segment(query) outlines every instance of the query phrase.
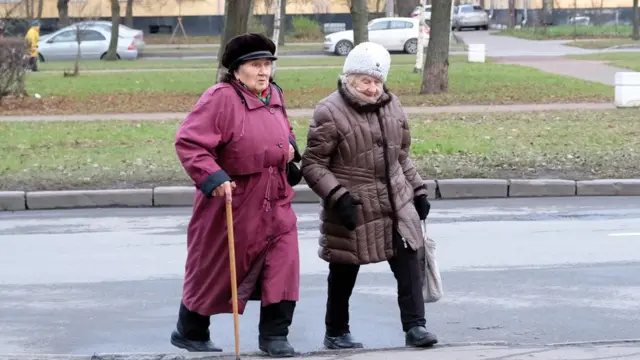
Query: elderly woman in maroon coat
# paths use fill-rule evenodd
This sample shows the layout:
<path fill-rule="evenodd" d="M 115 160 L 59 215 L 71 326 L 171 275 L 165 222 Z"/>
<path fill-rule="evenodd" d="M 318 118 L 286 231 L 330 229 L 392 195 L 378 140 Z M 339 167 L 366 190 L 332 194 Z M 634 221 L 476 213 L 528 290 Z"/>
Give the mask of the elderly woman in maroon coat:
<path fill-rule="evenodd" d="M 245 34 L 232 39 L 226 47 L 220 63 L 229 71 L 220 83 L 206 90 L 177 131 L 175 146 L 180 161 L 197 188 L 191 220 L 188 227 L 186 271 L 177 327 L 170 336 L 172 345 L 191 351 L 222 351 L 212 343 L 209 332 L 210 315 L 232 312 L 225 205 L 227 199 L 232 199 L 240 315 L 244 312 L 247 300 L 261 300 L 259 328 L 259 348 L 271 357 L 289 357 L 295 354 L 287 339 L 288 331 L 299 296 L 299 256 L 296 217 L 290 203 L 295 194 L 292 188 L 302 176 L 295 164 L 300 158 L 286 113 L 282 93 L 270 76 L 276 47 L 272 41 L 260 34 Z M 231 329 L 217 329 L 219 334 Z"/>

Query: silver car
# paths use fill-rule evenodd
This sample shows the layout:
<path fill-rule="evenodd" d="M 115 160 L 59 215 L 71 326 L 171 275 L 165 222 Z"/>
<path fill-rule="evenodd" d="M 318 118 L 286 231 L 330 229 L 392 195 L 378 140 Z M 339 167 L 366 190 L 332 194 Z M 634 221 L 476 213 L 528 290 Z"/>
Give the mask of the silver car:
<path fill-rule="evenodd" d="M 80 33 L 80 53 L 81 59 L 92 60 L 102 59 L 106 54 L 109 47 L 111 36 L 111 32 L 98 28 L 86 28 L 77 26 L 63 28 L 57 31 L 40 40 L 38 44 L 39 61 L 72 60 L 76 58 L 78 50 L 77 34 Z M 122 36 L 119 36 L 117 47 L 117 54 L 119 59 L 128 60 L 134 60 L 138 58 L 138 51 L 135 46 L 134 39 Z"/>
<path fill-rule="evenodd" d="M 452 26 L 453 29 L 461 30 L 464 28 L 471 28 L 488 30 L 489 26 L 489 17 L 486 11 L 481 6 L 466 4 L 454 7 Z"/>
<path fill-rule="evenodd" d="M 133 37 L 136 48 L 141 55 L 146 45 L 144 41 L 144 34 L 142 30 L 133 29 L 125 25 L 121 24 L 119 26 L 119 35 L 125 38 Z M 58 30 L 65 30 L 79 28 L 85 29 L 92 28 L 100 28 L 109 32 L 111 32 L 112 28 L 112 24 L 110 21 L 98 20 L 85 20 L 72 24 Z M 49 38 L 51 34 L 46 34 L 48 35 L 41 36 L 41 39 Z"/>

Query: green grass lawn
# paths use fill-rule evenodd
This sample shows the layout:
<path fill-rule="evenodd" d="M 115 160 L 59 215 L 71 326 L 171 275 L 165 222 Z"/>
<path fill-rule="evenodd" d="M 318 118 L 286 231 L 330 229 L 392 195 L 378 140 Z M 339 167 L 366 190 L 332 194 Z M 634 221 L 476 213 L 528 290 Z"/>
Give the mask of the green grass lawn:
<path fill-rule="evenodd" d="M 211 60 L 189 60 L 171 59 L 169 60 L 147 60 L 125 61 L 107 61 L 93 60 L 81 61 L 80 66 L 81 70 L 102 70 L 153 69 L 215 69 L 217 66 L 217 61 Z M 277 61 L 277 66 L 286 67 L 317 66 L 337 66 L 342 67 L 346 57 L 332 56 L 308 58 L 282 58 Z M 54 62 L 44 62 L 39 64 L 41 72 L 57 71 L 61 71 L 73 68 L 75 62 L 71 61 L 58 61 Z M 392 65 L 409 64 L 415 64 L 415 55 L 410 55 L 394 54 L 392 57 Z M 465 57 L 459 55 L 457 56 L 451 56 L 461 59 Z"/>
<path fill-rule="evenodd" d="M 606 63 L 616 67 L 624 68 L 636 71 L 640 71 L 640 52 L 611 52 L 607 53 L 594 54 L 578 55 L 570 55 L 566 57 L 581 60 L 593 60 L 606 62 Z"/>
<path fill-rule="evenodd" d="M 103 113 L 126 112 L 165 112 L 188 111 L 202 92 L 214 83 L 215 70 L 203 70 L 197 72 L 189 71 L 98 73 L 89 73 L 73 78 L 64 78 L 58 73 L 30 73 L 27 80 L 29 94 L 38 93 L 44 97 L 39 100 L 30 99 L 30 105 L 17 113 Z M 611 86 L 548 73 L 522 66 L 493 63 L 468 63 L 459 58 L 452 58 L 449 70 L 449 92 L 436 95 L 418 95 L 423 75 L 413 73 L 413 65 L 400 65 L 392 67 L 388 79 L 388 87 L 401 98 L 404 105 L 411 106 L 467 104 L 553 103 L 572 102 L 611 101 L 613 93 Z M 312 108 L 323 98 L 336 89 L 336 80 L 341 71 L 341 67 L 281 71 L 276 77 L 278 84 L 284 88 L 288 108 Z M 12 114 L 17 112 L 7 108 L 5 114 Z"/>
<path fill-rule="evenodd" d="M 219 44 L 221 40 L 219 36 L 188 36 L 186 39 L 181 36 L 176 36 L 174 39 L 173 44 Z M 159 34 L 147 34 L 144 38 L 146 44 L 168 44 L 171 37 L 171 35 Z M 305 43 L 322 42 L 324 38 L 321 36 L 309 38 L 299 38 L 291 36 L 285 36 L 285 44 Z"/>
<path fill-rule="evenodd" d="M 640 48 L 640 41 L 634 41 L 630 39 L 618 38 L 613 39 L 591 40 L 572 41 L 572 42 L 565 43 L 565 45 L 575 47 L 587 49 L 608 49 L 613 47 L 628 48 Z"/>
<path fill-rule="evenodd" d="M 487 178 L 549 178 L 586 179 L 610 177 L 619 178 L 640 178 L 640 126 L 637 110 L 608 110 L 604 111 L 553 111 L 505 113 L 432 114 L 410 116 L 413 143 L 411 154 L 424 179 L 468 177 Z M 0 190 L 50 190 L 88 188 L 124 188 L 138 186 L 176 185 L 190 183 L 177 159 L 173 144 L 175 133 L 180 121 L 116 121 L 85 122 L 0 122 Z M 305 147 L 308 118 L 293 118 L 292 122 L 301 147 Z"/>
<path fill-rule="evenodd" d="M 631 26 L 624 25 L 616 26 L 581 26 L 559 25 L 561 26 L 539 27 L 529 27 L 518 29 L 506 29 L 493 33 L 496 35 L 501 35 L 533 40 L 549 40 L 572 39 L 598 39 L 621 38 L 629 38 L 632 30 Z"/>

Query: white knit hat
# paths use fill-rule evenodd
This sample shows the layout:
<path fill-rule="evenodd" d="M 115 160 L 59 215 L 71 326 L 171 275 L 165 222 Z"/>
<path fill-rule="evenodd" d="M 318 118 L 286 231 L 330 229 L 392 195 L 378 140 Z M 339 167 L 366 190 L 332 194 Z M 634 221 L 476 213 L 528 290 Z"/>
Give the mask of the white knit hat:
<path fill-rule="evenodd" d="M 364 42 L 359 44 L 350 51 L 346 58 L 343 69 L 343 75 L 362 74 L 369 75 L 380 79 L 385 83 L 390 67 L 391 58 L 389 52 L 382 46 L 378 44 L 370 42 Z"/>

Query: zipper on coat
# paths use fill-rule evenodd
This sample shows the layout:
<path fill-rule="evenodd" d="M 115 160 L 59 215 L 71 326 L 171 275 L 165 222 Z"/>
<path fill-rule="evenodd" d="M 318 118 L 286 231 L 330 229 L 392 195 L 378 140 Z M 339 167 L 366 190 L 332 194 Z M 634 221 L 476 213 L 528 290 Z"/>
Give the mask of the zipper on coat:
<path fill-rule="evenodd" d="M 379 110 L 376 113 L 381 132 L 383 145 L 383 155 L 385 167 L 386 186 L 391 209 L 392 213 L 392 236 L 394 232 L 398 232 L 398 224 L 396 208 L 391 184 L 390 171 L 390 165 L 388 157 L 388 144 L 387 139 L 385 135 L 385 129 L 381 114 Z M 407 248 L 407 243 L 405 239 L 401 236 L 403 243 L 405 248 Z"/>

